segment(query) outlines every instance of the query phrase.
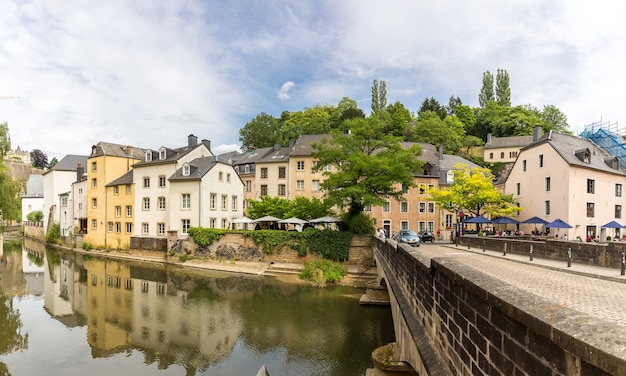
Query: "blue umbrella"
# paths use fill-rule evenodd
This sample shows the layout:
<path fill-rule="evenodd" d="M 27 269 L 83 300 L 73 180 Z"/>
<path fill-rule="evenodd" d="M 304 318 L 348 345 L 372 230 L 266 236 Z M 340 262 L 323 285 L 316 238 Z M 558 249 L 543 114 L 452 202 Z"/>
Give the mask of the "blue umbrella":
<path fill-rule="evenodd" d="M 492 221 L 488 219 L 481 215 L 475 217 L 465 220 L 464 219 L 464 223 L 475 223 L 479 224 L 486 223 L 492 223 Z"/>
<path fill-rule="evenodd" d="M 613 228 L 615 229 L 620 228 L 624 228 L 624 226 L 623 226 L 617 222 L 613 220 L 602 226 L 600 227 L 603 228 Z"/>
<path fill-rule="evenodd" d="M 527 224 L 548 224 L 549 222 L 541 218 L 534 216 L 520 223 Z"/>
<path fill-rule="evenodd" d="M 501 224 L 518 224 L 520 223 L 516 220 L 512 218 L 504 216 L 503 216 L 492 220 L 492 223 Z"/>
<path fill-rule="evenodd" d="M 573 227 L 560 219 L 557 219 L 545 225 L 548 228 L 555 228 L 559 229 L 562 228 L 566 228 L 568 229 Z"/>

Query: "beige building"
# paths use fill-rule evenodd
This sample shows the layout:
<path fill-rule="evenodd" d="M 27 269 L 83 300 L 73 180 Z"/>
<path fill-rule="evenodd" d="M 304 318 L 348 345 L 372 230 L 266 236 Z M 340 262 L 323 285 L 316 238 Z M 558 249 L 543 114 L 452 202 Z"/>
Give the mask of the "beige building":
<path fill-rule="evenodd" d="M 571 239 L 600 236 L 601 241 L 614 234 L 614 230 L 601 227 L 612 220 L 623 223 L 623 188 L 626 183 L 626 172 L 619 164 L 618 159 L 587 139 L 550 131 L 542 136 L 536 132 L 532 143 L 521 150 L 505 184 L 505 193 L 513 195 L 513 199 L 518 202 L 523 209 L 515 219 L 522 221 L 536 215 L 550 222 L 556 219 L 560 219 L 571 225 L 571 229 L 551 229 L 549 235 L 566 235 Z M 523 230 L 529 232 L 535 225 L 521 225 Z"/>
<path fill-rule="evenodd" d="M 514 162 L 519 154 L 520 150 L 528 145 L 532 142 L 533 136 L 496 137 L 488 133 L 486 142 L 483 149 L 483 157 L 484 161 L 494 163 L 498 162 L 503 163 L 510 163 Z"/>

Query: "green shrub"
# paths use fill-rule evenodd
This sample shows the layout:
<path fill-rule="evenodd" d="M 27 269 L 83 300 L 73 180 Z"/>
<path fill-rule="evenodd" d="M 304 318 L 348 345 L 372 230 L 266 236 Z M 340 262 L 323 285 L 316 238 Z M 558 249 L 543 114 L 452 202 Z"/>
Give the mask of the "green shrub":
<path fill-rule="evenodd" d="M 93 249 L 93 245 L 87 242 L 83 242 L 82 247 L 83 249 L 87 251 L 91 251 Z"/>
<path fill-rule="evenodd" d="M 196 244 L 200 246 L 208 246 L 226 234 L 226 230 L 222 229 L 207 228 L 199 227 L 190 227 L 187 232 L 193 239 Z"/>
<path fill-rule="evenodd" d="M 301 236 L 306 240 L 306 243 L 311 251 L 315 252 L 324 258 L 337 261 L 342 260 L 347 260 L 349 256 L 349 249 L 352 238 L 352 232 L 336 231 L 327 229 L 323 230 L 319 230 L 312 228 L 308 228 L 303 231 Z"/>
<path fill-rule="evenodd" d="M 39 222 L 43 220 L 43 212 L 40 210 L 36 210 L 38 211 L 33 211 L 27 214 L 27 220 L 35 222 Z"/>
<path fill-rule="evenodd" d="M 257 230 L 253 231 L 250 231 L 244 234 L 250 237 L 257 245 L 261 244 L 265 253 L 268 254 L 272 254 L 279 251 L 283 246 L 287 245 L 291 245 L 292 236 L 297 236 L 295 232 L 291 232 L 276 230 Z"/>
<path fill-rule="evenodd" d="M 60 235 L 60 225 L 58 224 L 54 224 L 45 235 L 45 242 L 51 244 L 59 244 L 61 236 Z"/>
<path fill-rule="evenodd" d="M 304 268 L 299 274 L 300 279 L 311 281 L 316 286 L 323 287 L 330 283 L 336 283 L 342 280 L 347 273 L 346 268 L 338 263 L 327 260 L 317 260 L 315 261 L 305 263 Z"/>
<path fill-rule="evenodd" d="M 347 215 L 344 217 L 344 221 L 347 225 L 349 231 L 354 234 L 374 234 L 375 231 L 373 219 L 368 215 L 362 212 L 358 214 L 351 217 Z"/>

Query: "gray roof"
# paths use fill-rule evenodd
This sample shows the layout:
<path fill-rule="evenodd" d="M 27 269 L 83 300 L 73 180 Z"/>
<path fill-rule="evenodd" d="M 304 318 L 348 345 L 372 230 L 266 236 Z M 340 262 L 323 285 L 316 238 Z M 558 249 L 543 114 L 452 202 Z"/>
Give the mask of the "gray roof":
<path fill-rule="evenodd" d="M 151 150 L 152 156 L 152 161 L 145 161 L 145 152 L 142 154 L 140 162 L 134 164 L 133 167 L 141 167 L 149 165 L 154 165 L 171 163 L 175 162 L 192 151 L 199 147 L 205 146 L 210 151 L 208 140 L 207 143 L 203 142 L 192 145 L 187 145 L 182 147 L 176 148 L 169 148 L 165 147 L 166 159 L 159 159 L 160 148 L 159 150 Z"/>
<path fill-rule="evenodd" d="M 535 142 L 520 150 L 522 151 L 530 149 L 547 143 L 552 146 L 568 165 L 575 166 L 603 171 L 608 173 L 625 175 L 626 171 L 618 164 L 617 168 L 613 168 L 606 163 L 607 160 L 616 157 L 607 153 L 606 151 L 588 139 L 562 133 L 550 131 L 544 135 Z M 589 162 L 585 162 L 576 154 L 589 149 Z"/>
<path fill-rule="evenodd" d="M 132 184 L 133 182 L 133 169 L 131 169 L 120 177 L 114 180 L 107 184 L 106 185 L 107 187 L 111 186 L 124 185 Z"/>
<path fill-rule="evenodd" d="M 533 136 L 523 136 L 501 137 L 495 137 L 491 136 L 491 140 L 484 144 L 484 149 L 502 148 L 523 147 L 531 144 L 533 140 Z"/>
<path fill-rule="evenodd" d="M 43 196 L 44 190 L 44 180 L 43 175 L 37 174 L 31 174 L 28 179 L 26 187 L 26 195 L 32 197 Z"/>
<path fill-rule="evenodd" d="M 440 162 L 440 169 L 443 171 L 448 171 L 454 168 L 454 164 L 461 163 L 466 164 L 468 168 L 481 167 L 474 163 L 460 156 L 444 154 L 443 158 Z"/>
<path fill-rule="evenodd" d="M 282 162 L 286 163 L 289 161 L 290 153 L 289 155 L 290 148 L 275 148 L 270 151 L 260 158 L 258 159 L 256 163 L 277 163 Z"/>
<path fill-rule="evenodd" d="M 183 167 L 179 168 L 168 180 L 173 181 L 197 180 L 201 180 L 204 176 L 207 173 L 216 165 L 219 163 L 230 165 L 226 162 L 217 160 L 214 156 L 212 157 L 205 157 L 197 158 L 190 162 L 189 161 L 190 169 L 190 173 L 187 177 L 183 175 Z"/>
<path fill-rule="evenodd" d="M 80 155 L 66 155 L 54 166 L 45 172 L 44 171 L 44 175 L 52 171 L 76 171 L 78 164 L 82 165 L 84 167 L 86 166 L 88 157 Z"/>
<path fill-rule="evenodd" d="M 144 150 L 138 147 L 130 145 L 124 145 L 100 141 L 95 145 L 92 146 L 92 151 L 89 157 L 108 156 L 113 156 L 138 159 L 142 159 L 144 156 Z"/>
<path fill-rule="evenodd" d="M 240 165 L 251 164 L 255 163 L 262 158 L 269 152 L 273 151 L 273 147 L 265 147 L 267 148 L 254 149 L 249 151 L 242 154 L 235 163 L 235 165 Z"/>
<path fill-rule="evenodd" d="M 314 143 L 318 143 L 324 138 L 331 139 L 333 135 L 327 134 L 315 134 L 313 135 L 302 135 L 297 139 L 289 152 L 290 156 L 308 156 L 312 154 L 315 150 L 311 144 Z"/>

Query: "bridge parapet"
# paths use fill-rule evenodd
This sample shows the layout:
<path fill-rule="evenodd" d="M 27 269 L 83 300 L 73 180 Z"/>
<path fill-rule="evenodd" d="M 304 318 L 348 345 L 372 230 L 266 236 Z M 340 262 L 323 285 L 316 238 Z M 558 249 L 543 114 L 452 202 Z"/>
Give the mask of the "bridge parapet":
<path fill-rule="evenodd" d="M 388 287 L 400 360 L 407 362 L 421 375 L 525 374 L 532 375 L 626 375 L 626 351 L 623 344 L 624 329 L 617 329 L 606 322 L 553 303 L 515 288 L 451 258 L 430 258 L 420 253 L 420 249 L 377 239 L 375 252 L 380 275 Z M 621 347 L 614 341 L 622 341 Z"/>

